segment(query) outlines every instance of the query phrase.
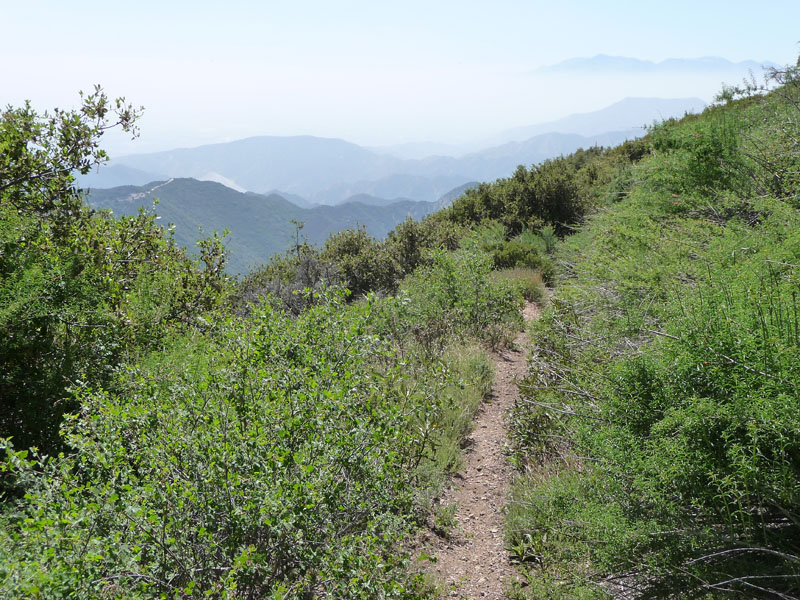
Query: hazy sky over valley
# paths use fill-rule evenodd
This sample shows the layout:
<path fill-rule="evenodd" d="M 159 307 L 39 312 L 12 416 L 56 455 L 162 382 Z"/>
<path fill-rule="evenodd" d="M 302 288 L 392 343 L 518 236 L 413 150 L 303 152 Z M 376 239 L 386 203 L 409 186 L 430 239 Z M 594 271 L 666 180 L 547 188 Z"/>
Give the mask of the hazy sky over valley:
<path fill-rule="evenodd" d="M 800 4 L 796 0 L 761 3 L 733 1 L 612 2 L 574 1 L 380 1 L 199 2 L 139 0 L 135 3 L 27 0 L 23 2 L 5 0 L 1 3 L 4 26 L 0 42 L 0 105 L 15 104 L 30 98 L 38 108 L 75 105 L 78 90 L 101 83 L 111 95 L 122 95 L 146 108 L 141 139 L 132 144 L 114 138 L 107 141 L 112 152 L 139 152 L 261 135 L 311 135 L 339 137 L 364 144 L 392 144 L 412 140 L 462 141 L 480 138 L 508 128 L 551 120 L 573 113 L 599 109 L 626 96 L 699 97 L 710 101 L 722 82 L 708 73 L 689 76 L 604 74 L 587 77 L 544 75 L 535 69 L 571 58 L 603 54 L 652 60 L 717 56 L 733 61 L 753 60 L 792 64 L 800 51 Z"/>

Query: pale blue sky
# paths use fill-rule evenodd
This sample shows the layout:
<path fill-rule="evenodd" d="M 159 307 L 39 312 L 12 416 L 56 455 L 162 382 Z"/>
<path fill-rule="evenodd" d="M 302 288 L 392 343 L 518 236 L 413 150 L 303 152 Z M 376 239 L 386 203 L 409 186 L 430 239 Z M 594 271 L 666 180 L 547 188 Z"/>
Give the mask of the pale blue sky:
<path fill-rule="evenodd" d="M 554 119 L 570 113 L 598 109 L 627 95 L 696 96 L 709 100 L 720 81 L 631 81 L 575 82 L 554 84 L 531 77 L 532 69 L 573 57 L 606 54 L 657 60 L 675 57 L 720 56 L 737 62 L 746 59 L 794 62 L 800 48 L 800 2 L 701 1 L 560 1 L 373 1 L 195 2 L 173 1 L 99 2 L 40 0 L 0 0 L 3 29 L 0 44 L 0 104 L 17 104 L 28 97 L 40 108 L 73 104 L 79 91 L 100 82 L 112 95 L 123 95 L 146 108 L 141 139 L 133 146 L 111 139 L 112 151 L 142 151 L 266 134 L 280 135 L 305 134 L 340 137 L 371 145 L 413 140 L 457 141 L 485 137 L 502 129 Z"/>

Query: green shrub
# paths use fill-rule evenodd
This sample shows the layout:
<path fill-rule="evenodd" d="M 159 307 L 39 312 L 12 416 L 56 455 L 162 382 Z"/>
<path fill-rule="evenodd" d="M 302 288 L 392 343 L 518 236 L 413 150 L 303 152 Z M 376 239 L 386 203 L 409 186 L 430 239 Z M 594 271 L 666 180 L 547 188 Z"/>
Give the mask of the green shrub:
<path fill-rule="evenodd" d="M 427 252 L 432 249 L 455 250 L 459 245 L 460 240 L 466 233 L 465 229 L 439 218 L 439 213 L 435 213 L 419 222 L 415 221 L 410 217 L 390 232 L 386 242 L 386 250 L 396 264 L 397 277 L 401 278 L 412 273 L 419 265 L 428 264 Z"/>
<path fill-rule="evenodd" d="M 454 223 L 473 227 L 492 221 L 501 223 L 512 237 L 527 228 L 536 230 L 545 225 L 551 225 L 560 236 L 582 220 L 591 203 L 590 188 L 599 177 L 597 162 L 601 160 L 603 152 L 598 147 L 587 150 L 580 150 L 569 156 L 544 161 L 529 168 L 519 166 L 513 175 L 490 184 L 484 183 L 469 190 L 449 207 L 441 212 L 442 217 Z"/>
<path fill-rule="evenodd" d="M 486 341 L 493 345 L 503 344 L 521 324 L 519 296 L 515 292 L 512 286 L 503 282 L 494 282 L 491 277 L 491 259 L 487 254 L 474 250 L 460 250 L 453 253 L 435 251 L 431 253 L 431 265 L 419 269 L 402 283 L 401 291 L 400 318 L 407 323 L 408 330 L 403 335 L 410 333 L 429 354 L 439 352 L 454 338 L 472 337 Z"/>
<path fill-rule="evenodd" d="M 364 228 L 347 230 L 334 234 L 327 240 L 320 255 L 322 260 L 332 262 L 341 274 L 348 288 L 356 298 L 371 291 L 391 291 L 395 289 L 397 277 L 395 265 L 384 244 L 369 236 Z"/>
<path fill-rule="evenodd" d="M 204 315 L 219 308 L 227 292 L 224 249 L 216 236 L 199 244 L 200 261 L 192 260 L 155 221 L 155 217 L 144 213 L 119 219 L 85 207 L 71 175 L 75 170 L 85 173 L 106 158 L 97 145 L 111 112 L 108 99 L 97 89 L 76 112 L 56 111 L 53 116 L 37 114 L 28 107 L 5 110 L 0 121 L 0 292 L 0 438 L 12 436 L 17 447 L 37 446 L 44 451 L 55 452 L 60 444 L 58 430 L 62 414 L 78 407 L 69 389 L 81 383 L 107 384 L 116 368 L 138 353 L 158 346 L 184 328 L 202 325 Z M 137 114 L 120 100 L 116 105 L 120 122 L 130 128 Z"/>
<path fill-rule="evenodd" d="M 328 594 L 339 598 L 412 597 L 414 585 L 403 573 L 405 556 L 396 545 L 413 524 L 419 499 L 441 430 L 456 438 L 460 426 L 447 424 L 456 416 L 464 379 L 480 373 L 480 366 L 445 371 L 439 363 L 429 361 L 414 368 L 396 359 L 391 345 L 369 331 L 378 301 L 347 305 L 336 296 L 317 303 L 294 320 L 262 305 L 249 322 L 219 324 L 215 338 L 196 335 L 175 340 L 167 352 L 155 354 L 118 376 L 119 395 L 87 386 L 79 391 L 81 413 L 69 418 L 64 432 L 69 454 L 49 459 L 7 448 L 0 470 L 28 495 L 7 505 L 0 516 L 0 581 L 9 597 L 94 597 L 119 594 L 140 597 L 204 594 L 219 597 L 303 597 Z"/>
<path fill-rule="evenodd" d="M 321 293 L 324 289 L 341 286 L 342 282 L 338 267 L 332 262 L 321 258 L 318 250 L 310 245 L 303 244 L 280 255 L 275 255 L 263 266 L 245 276 L 237 287 L 234 303 L 238 311 L 243 314 L 249 313 L 253 305 L 259 304 L 266 299 L 281 306 L 297 316 L 326 295 Z"/>
<path fill-rule="evenodd" d="M 516 267 L 534 269 L 539 270 L 548 281 L 553 275 L 553 266 L 549 259 L 543 255 L 549 247 L 554 247 L 555 239 L 552 227 L 544 227 L 540 233 L 533 233 L 527 229 L 514 238 L 509 240 L 506 236 L 507 230 L 501 223 L 494 221 L 487 221 L 480 226 L 472 229 L 461 241 L 461 247 L 487 253 L 492 257 L 493 268 L 497 270 L 512 269 Z"/>

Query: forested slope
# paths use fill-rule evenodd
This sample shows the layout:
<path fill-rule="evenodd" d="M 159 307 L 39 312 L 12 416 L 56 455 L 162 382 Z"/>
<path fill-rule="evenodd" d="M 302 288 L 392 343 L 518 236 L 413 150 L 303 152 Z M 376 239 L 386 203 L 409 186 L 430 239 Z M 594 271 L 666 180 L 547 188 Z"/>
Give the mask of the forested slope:
<path fill-rule="evenodd" d="M 225 232 L 226 270 L 230 275 L 244 275 L 256 265 L 262 264 L 272 255 L 286 249 L 295 236 L 295 222 L 304 223 L 302 237 L 312 244 L 322 244 L 330 234 L 359 226 L 364 226 L 373 237 L 382 238 L 406 217 L 421 218 L 435 210 L 437 204 L 399 199 L 380 206 L 354 201 L 332 206 L 298 207 L 277 194 L 264 195 L 239 192 L 215 182 L 178 178 L 144 185 L 92 190 L 86 200 L 95 209 L 111 209 L 115 215 L 137 215 L 141 207 L 156 214 L 162 224 L 174 226 L 173 236 L 178 245 L 193 251 L 198 237 L 214 231 Z"/>

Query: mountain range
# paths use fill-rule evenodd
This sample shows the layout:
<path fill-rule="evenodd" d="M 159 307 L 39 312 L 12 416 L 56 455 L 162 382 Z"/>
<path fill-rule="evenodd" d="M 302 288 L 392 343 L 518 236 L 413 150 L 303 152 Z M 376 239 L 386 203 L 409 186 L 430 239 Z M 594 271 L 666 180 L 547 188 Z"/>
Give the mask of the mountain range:
<path fill-rule="evenodd" d="M 301 206 L 320 204 L 336 205 L 364 195 L 379 199 L 372 203 L 387 203 L 400 198 L 433 203 L 450 190 L 471 181 L 485 181 L 508 175 L 520 164 L 527 165 L 593 145 L 614 145 L 644 133 L 643 127 L 656 120 L 703 109 L 704 102 L 696 98 L 665 100 L 654 98 L 628 98 L 600 111 L 573 116 L 559 121 L 511 130 L 484 141 L 481 149 L 454 156 L 434 155 L 418 158 L 402 158 L 381 150 L 369 149 L 341 139 L 300 136 L 288 137 L 262 136 L 204 146 L 121 157 L 78 181 L 82 186 L 94 189 L 147 183 L 185 177 L 219 182 L 235 190 L 279 194 Z"/>
<path fill-rule="evenodd" d="M 514 128 L 503 132 L 488 141 L 494 143 L 503 143 L 529 139 L 552 131 L 585 136 L 602 136 L 609 132 L 625 132 L 633 136 L 643 135 L 644 127 L 668 118 L 682 116 L 688 112 L 699 113 L 706 107 L 706 103 L 698 98 L 681 98 L 673 99 L 651 98 L 627 98 L 598 111 L 575 114 L 558 120 L 542 124 Z"/>
<path fill-rule="evenodd" d="M 175 241 L 188 248 L 211 232 L 227 230 L 228 271 L 241 274 L 291 245 L 296 232 L 294 222 L 303 222 L 302 236 L 313 244 L 323 243 L 331 233 L 363 225 L 370 234 L 381 239 L 407 217 L 419 219 L 457 198 L 476 183 L 510 175 L 518 165 L 530 165 L 589 146 L 612 146 L 645 133 L 644 126 L 661 119 L 701 110 L 706 105 L 699 99 L 628 98 L 597 112 L 574 115 L 554 122 L 511 129 L 483 142 L 482 149 L 455 155 L 433 155 L 416 158 L 397 157 L 384 149 L 370 149 L 339 139 L 300 136 L 288 137 L 260 136 L 230 142 L 118 158 L 88 176 L 79 177 L 79 185 L 90 190 L 86 198 L 93 207 L 113 210 L 117 214 L 135 214 L 141 207 L 152 208 L 157 198 L 156 212 L 165 224 L 174 224 Z"/>
<path fill-rule="evenodd" d="M 95 188 L 129 184 L 140 185 L 151 181 L 182 177 L 216 181 L 234 189 L 264 193 L 270 190 L 301 198 L 312 204 L 339 204 L 364 194 L 389 200 L 400 198 L 431 202 L 455 187 L 474 180 L 492 180 L 508 174 L 519 164 L 528 165 L 584 147 L 596 145 L 615 145 L 638 133 L 630 131 L 590 136 L 560 133 L 545 133 L 520 142 L 511 142 L 459 157 L 437 156 L 408 160 L 380 154 L 344 140 L 308 136 L 286 137 L 262 136 L 225 143 L 120 158 L 80 183 L 85 187 Z"/>
<path fill-rule="evenodd" d="M 242 193 L 219 183 L 188 178 L 176 178 L 163 181 L 155 181 L 143 186 L 122 186 L 109 189 L 93 189 L 87 196 L 88 203 L 94 208 L 111 209 L 115 215 L 135 215 L 141 207 L 152 208 L 156 199 L 155 211 L 164 224 L 175 224 L 174 235 L 177 244 L 192 249 L 198 239 L 227 229 L 230 233 L 225 240 L 228 257 L 228 271 L 234 274 L 244 273 L 256 264 L 263 263 L 273 254 L 285 251 L 295 239 L 295 226 L 291 221 L 302 222 L 301 239 L 320 245 L 331 234 L 345 229 L 363 226 L 374 236 L 381 238 L 408 217 L 420 219 L 440 207 L 442 203 L 413 201 L 404 198 L 384 205 L 368 197 L 336 206 L 321 206 L 301 208 L 277 194 Z"/>

